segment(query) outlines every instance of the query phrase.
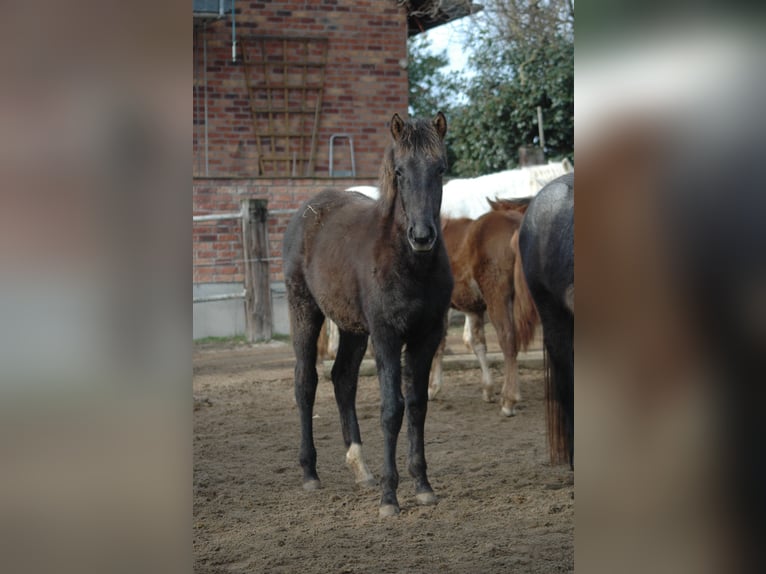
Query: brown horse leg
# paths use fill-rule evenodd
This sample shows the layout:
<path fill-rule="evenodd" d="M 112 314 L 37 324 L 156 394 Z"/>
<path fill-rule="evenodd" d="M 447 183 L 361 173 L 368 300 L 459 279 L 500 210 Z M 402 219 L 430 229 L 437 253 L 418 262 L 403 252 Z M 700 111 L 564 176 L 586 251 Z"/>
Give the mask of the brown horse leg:
<path fill-rule="evenodd" d="M 339 347 L 339 337 L 340 339 L 339 329 L 337 325 L 334 321 L 328 320 L 326 324 L 328 336 L 328 347 L 327 351 L 329 359 L 336 359 Z"/>
<path fill-rule="evenodd" d="M 402 425 L 405 407 L 401 387 L 401 357 L 402 341 L 398 336 L 390 332 L 384 333 L 372 332 L 381 396 L 381 427 L 384 438 L 384 456 L 382 476 L 380 481 L 382 492 L 379 513 L 381 517 L 392 516 L 399 513 L 399 506 L 396 493 L 399 481 L 399 476 L 396 464 L 396 449 L 398 437 Z"/>
<path fill-rule="evenodd" d="M 521 399 L 518 381 L 517 352 L 514 334 L 512 316 L 512 300 L 487 302 L 490 319 L 495 327 L 500 347 L 504 357 L 504 382 L 501 392 L 501 413 L 505 416 L 515 416 L 515 406 Z"/>
<path fill-rule="evenodd" d="M 469 334 L 469 338 L 467 342 L 479 361 L 482 374 L 482 393 L 483 399 L 487 402 L 494 402 L 494 387 L 492 377 L 487 358 L 487 352 L 483 314 L 467 312 L 465 333 Z"/>
<path fill-rule="evenodd" d="M 433 400 L 441 389 L 443 381 L 443 358 L 446 345 L 447 330 L 449 319 L 449 312 L 444 319 L 444 334 L 436 351 L 432 362 L 428 390 L 428 399 Z"/>
<path fill-rule="evenodd" d="M 505 376 L 504 383 L 501 394 L 501 413 L 505 416 L 514 416 L 516 413 L 516 406 L 521 400 L 521 396 L 519 388 L 517 356 L 515 352 L 510 352 L 505 355 Z"/>
<path fill-rule="evenodd" d="M 442 339 L 442 340 L 433 358 L 428 389 L 428 399 L 433 400 L 440 391 L 443 383 L 443 357 L 446 344 L 446 337 Z"/>
<path fill-rule="evenodd" d="M 362 454 L 362 444 L 355 405 L 359 370 L 367 344 L 367 336 L 339 331 L 339 340 L 337 356 L 331 374 L 335 392 L 335 396 L 340 416 L 341 426 L 344 442 L 348 450 L 346 456 L 346 462 L 354 474 L 356 483 L 361 486 L 376 486 L 377 482 L 365 463 Z"/>
<path fill-rule="evenodd" d="M 328 336 L 327 332 L 328 328 L 328 320 L 326 320 L 323 325 L 320 331 L 317 344 L 317 364 L 319 368 L 322 364 L 324 359 L 328 358 Z"/>
<path fill-rule="evenodd" d="M 317 305 L 305 289 L 288 283 L 288 295 L 290 306 L 291 333 L 296 360 L 295 369 L 295 399 L 299 410 L 301 425 L 300 463 L 303 470 L 303 489 L 314 490 L 320 488 L 321 484 L 316 471 L 316 451 L 313 439 L 313 409 L 318 381 L 316 365 L 317 357 L 317 340 L 322 326 L 323 316 Z"/>
<path fill-rule="evenodd" d="M 408 426 L 409 447 L 408 466 L 409 472 L 415 481 L 417 504 L 428 505 L 436 503 L 436 497 L 427 478 L 427 468 L 424 449 L 424 428 L 428 402 L 427 392 L 428 386 L 428 374 L 431 363 L 437 348 L 443 343 L 444 338 L 437 333 L 424 339 L 413 341 L 408 341 L 405 352 L 405 365 L 403 375 Z"/>

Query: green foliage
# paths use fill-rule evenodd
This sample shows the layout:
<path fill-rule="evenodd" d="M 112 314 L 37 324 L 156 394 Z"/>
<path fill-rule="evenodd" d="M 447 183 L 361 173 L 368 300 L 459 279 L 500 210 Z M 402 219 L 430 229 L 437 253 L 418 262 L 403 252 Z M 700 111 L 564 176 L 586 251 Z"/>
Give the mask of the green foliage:
<path fill-rule="evenodd" d="M 485 18 L 473 17 L 473 36 L 469 42 L 471 51 L 470 74 L 450 75 L 442 71 L 447 62 L 446 52 L 433 57 L 427 52 L 429 42 L 419 34 L 409 41 L 410 109 L 414 115 L 428 116 L 440 109 L 447 113 L 449 126 L 447 144 L 450 161 L 450 175 L 467 177 L 496 172 L 518 166 L 518 147 L 539 144 L 537 106 L 542 108 L 546 158 L 553 159 L 574 158 L 574 58 L 573 13 L 568 2 L 551 0 L 543 4 L 524 0 L 489 0 Z"/>
<path fill-rule="evenodd" d="M 450 63 L 445 51 L 435 55 L 430 53 L 430 43 L 425 35 L 420 34 L 408 39 L 408 66 L 410 115 L 417 117 L 431 117 L 439 111 L 444 111 L 451 93 L 455 88 L 455 81 L 441 70 Z"/>
<path fill-rule="evenodd" d="M 518 165 L 518 147 L 539 144 L 537 106 L 542 108 L 546 158 L 557 160 L 573 156 L 574 106 L 573 92 L 574 78 L 574 47 L 572 42 L 562 38 L 542 43 L 531 50 L 506 50 L 490 37 L 483 40 L 484 49 L 476 51 L 473 64 L 478 73 L 464 81 L 463 86 L 468 102 L 450 109 L 451 122 L 448 143 L 455 156 L 452 173 L 461 176 L 472 176 L 510 169 Z"/>

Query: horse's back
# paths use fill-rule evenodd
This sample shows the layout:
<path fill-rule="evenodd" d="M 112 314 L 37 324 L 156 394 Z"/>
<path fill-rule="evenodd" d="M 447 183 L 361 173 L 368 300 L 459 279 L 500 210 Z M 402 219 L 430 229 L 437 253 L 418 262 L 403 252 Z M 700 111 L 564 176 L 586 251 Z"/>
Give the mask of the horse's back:
<path fill-rule="evenodd" d="M 530 203 L 522 223 L 519 236 L 519 246 L 524 262 L 525 273 L 530 284 L 538 283 L 558 295 L 563 294 L 574 282 L 574 173 L 570 172 L 557 178 L 543 187 Z"/>
<path fill-rule="evenodd" d="M 452 298 L 452 305 L 462 311 L 482 313 L 486 306 L 486 298 L 499 290 L 507 294 L 513 279 L 514 254 L 511 248 L 511 237 L 519 227 L 522 216 L 514 211 L 491 211 L 474 220 L 466 219 L 449 220 L 444 229 L 445 242 L 455 281 L 455 286 Z"/>
<path fill-rule="evenodd" d="M 367 332 L 368 328 L 366 318 L 358 303 L 362 298 L 360 278 L 368 275 L 365 270 L 371 265 L 377 217 L 376 202 L 359 193 L 331 190 L 324 190 L 305 202 L 293 217 L 285 233 L 284 248 L 284 275 L 288 290 L 288 297 L 312 299 L 325 315 L 334 320 L 344 330 L 355 332 Z"/>
<path fill-rule="evenodd" d="M 305 258 L 325 236 L 329 242 L 336 242 L 335 237 L 348 237 L 366 219 L 371 219 L 375 204 L 374 200 L 360 193 L 326 189 L 304 202 L 299 208 L 288 224 L 284 237 L 283 259 L 285 266 L 285 275 L 298 264 L 305 263 Z"/>

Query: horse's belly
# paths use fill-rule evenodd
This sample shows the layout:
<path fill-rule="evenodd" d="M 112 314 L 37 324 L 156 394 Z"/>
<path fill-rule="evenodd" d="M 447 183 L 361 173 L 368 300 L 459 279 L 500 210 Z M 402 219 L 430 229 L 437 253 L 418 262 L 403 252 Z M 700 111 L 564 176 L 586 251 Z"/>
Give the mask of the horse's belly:
<path fill-rule="evenodd" d="M 369 329 L 365 321 L 361 318 L 357 316 L 346 314 L 341 311 L 341 312 L 332 313 L 328 312 L 324 315 L 334 321 L 342 331 L 363 334 L 369 334 Z"/>
<path fill-rule="evenodd" d="M 329 291 L 317 293 L 316 298 L 317 303 L 325 316 L 335 322 L 342 331 L 358 333 L 369 333 L 369 329 L 363 312 L 356 300 L 335 292 Z"/>
<path fill-rule="evenodd" d="M 451 306 L 459 311 L 479 313 L 485 311 L 486 305 L 481 290 L 475 279 L 471 278 L 467 280 L 456 282 L 452 295 L 451 302 Z"/>

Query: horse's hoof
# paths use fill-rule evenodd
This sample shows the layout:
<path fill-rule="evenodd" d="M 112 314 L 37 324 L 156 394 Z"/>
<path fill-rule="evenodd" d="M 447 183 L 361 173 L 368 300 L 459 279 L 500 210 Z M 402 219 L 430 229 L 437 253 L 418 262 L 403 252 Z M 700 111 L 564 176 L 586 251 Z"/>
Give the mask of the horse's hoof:
<path fill-rule="evenodd" d="M 501 409 L 501 413 L 502 415 L 507 417 L 511 417 L 516 415 L 516 411 L 515 407 L 511 407 L 503 406 Z"/>
<path fill-rule="evenodd" d="M 373 488 L 377 488 L 379 486 L 378 482 L 374 477 L 370 476 L 370 477 L 363 480 L 358 481 L 355 483 L 357 487 L 365 489 Z"/>
<path fill-rule="evenodd" d="M 319 480 L 317 479 L 311 479 L 313 480 L 308 480 L 303 483 L 303 489 L 307 491 L 311 491 L 320 489 L 321 488 L 321 484 Z"/>
<path fill-rule="evenodd" d="M 496 401 L 492 393 L 484 390 L 483 395 L 483 400 L 488 403 L 492 403 Z"/>
<path fill-rule="evenodd" d="M 398 506 L 393 504 L 387 504 L 385 505 L 381 505 L 379 509 L 379 517 L 384 518 L 390 517 L 399 514 L 400 510 Z"/>
<path fill-rule="evenodd" d="M 439 389 L 433 389 L 429 387 L 428 392 L 428 400 L 434 400 L 439 391 Z"/>
<path fill-rule="evenodd" d="M 436 504 L 437 500 L 436 495 L 432 492 L 422 492 L 416 494 L 416 502 L 420 505 L 427 506 Z"/>

